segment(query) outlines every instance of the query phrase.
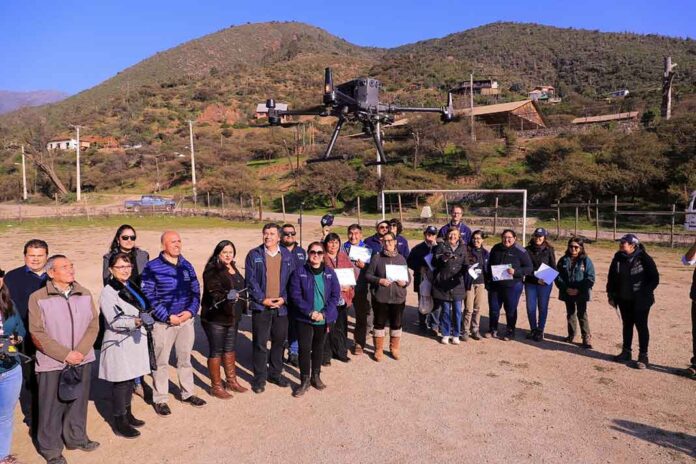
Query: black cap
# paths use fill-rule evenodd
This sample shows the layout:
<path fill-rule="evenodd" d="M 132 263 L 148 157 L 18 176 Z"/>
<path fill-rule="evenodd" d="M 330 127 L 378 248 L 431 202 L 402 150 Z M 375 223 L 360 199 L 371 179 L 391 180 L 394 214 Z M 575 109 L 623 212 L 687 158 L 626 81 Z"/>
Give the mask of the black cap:
<path fill-rule="evenodd" d="M 424 231 L 424 234 L 436 235 L 438 233 L 438 229 L 434 226 L 430 225 L 431 226 L 427 226 Z"/>
<path fill-rule="evenodd" d="M 539 237 L 547 237 L 548 235 L 548 233 L 546 229 L 542 227 L 538 227 L 540 228 L 536 228 L 533 234 L 534 236 Z"/>
<path fill-rule="evenodd" d="M 638 245 L 640 243 L 638 237 L 635 235 L 630 233 L 625 235 L 619 239 L 619 242 L 626 242 L 634 245 Z"/>
<path fill-rule="evenodd" d="M 334 221 L 334 216 L 330 214 L 327 214 L 321 217 L 321 226 L 323 227 L 328 226 L 332 226 Z"/>

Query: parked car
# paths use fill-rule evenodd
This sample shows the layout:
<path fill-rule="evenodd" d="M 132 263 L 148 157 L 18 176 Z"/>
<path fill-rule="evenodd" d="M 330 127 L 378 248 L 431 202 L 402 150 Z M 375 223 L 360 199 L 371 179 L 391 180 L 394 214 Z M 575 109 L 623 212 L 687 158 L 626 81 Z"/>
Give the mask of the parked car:
<path fill-rule="evenodd" d="M 696 231 L 696 191 L 693 191 L 691 194 L 689 203 L 685 212 L 685 225 L 686 230 L 692 231 Z"/>
<path fill-rule="evenodd" d="M 128 200 L 124 202 L 124 208 L 128 211 L 138 212 L 143 211 L 163 211 L 170 212 L 174 211 L 176 204 L 175 200 L 168 199 L 160 196 L 152 195 L 143 195 L 140 200 Z"/>

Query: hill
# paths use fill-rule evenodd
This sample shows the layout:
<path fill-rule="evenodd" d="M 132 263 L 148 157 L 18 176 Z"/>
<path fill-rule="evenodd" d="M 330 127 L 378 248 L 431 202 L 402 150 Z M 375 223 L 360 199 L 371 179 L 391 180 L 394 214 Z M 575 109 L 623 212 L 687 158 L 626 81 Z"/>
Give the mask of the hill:
<path fill-rule="evenodd" d="M 8 113 L 21 108 L 38 106 L 57 102 L 66 98 L 68 94 L 59 91 L 47 90 L 43 90 L 23 92 L 0 90 L 0 114 Z"/>

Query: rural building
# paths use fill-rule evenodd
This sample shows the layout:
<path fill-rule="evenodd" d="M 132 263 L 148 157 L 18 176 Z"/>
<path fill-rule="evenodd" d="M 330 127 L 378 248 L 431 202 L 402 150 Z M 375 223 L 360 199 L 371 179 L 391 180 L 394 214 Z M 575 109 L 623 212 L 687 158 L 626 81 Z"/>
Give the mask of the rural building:
<path fill-rule="evenodd" d="M 555 88 L 551 86 L 538 86 L 528 93 L 528 99 L 535 101 L 547 101 L 555 98 Z"/>
<path fill-rule="evenodd" d="M 604 123 L 613 122 L 638 121 L 638 114 L 638 111 L 628 112 L 595 116 L 575 118 L 570 122 L 575 125 L 590 124 L 600 124 Z"/>
<path fill-rule="evenodd" d="M 77 146 L 77 139 L 67 137 L 65 138 L 60 137 L 55 139 L 50 140 L 47 144 L 47 150 L 75 150 Z M 80 143 L 81 149 L 86 149 L 90 147 L 89 142 L 85 141 L 81 137 Z"/>
<path fill-rule="evenodd" d="M 535 101 L 528 100 L 514 102 L 497 104 L 473 107 L 473 113 L 476 121 L 482 122 L 489 126 L 500 129 L 509 128 L 515 130 L 528 130 L 545 128 L 546 124 Z M 469 108 L 455 110 L 455 113 L 462 118 L 468 118 L 472 114 Z"/>
<path fill-rule="evenodd" d="M 500 94 L 500 88 L 497 80 L 487 79 L 482 80 L 473 80 L 473 93 L 486 96 L 495 96 Z M 452 89 L 452 93 L 464 94 L 468 95 L 470 92 L 471 82 L 469 81 L 462 82 L 456 87 Z"/>
<path fill-rule="evenodd" d="M 255 119 L 264 119 L 268 117 L 268 108 L 266 107 L 266 103 L 259 103 L 256 107 L 255 113 L 254 115 Z M 288 104 L 276 102 L 276 110 L 283 111 L 288 111 Z M 282 115 L 281 118 L 281 123 L 285 123 L 288 119 L 288 115 Z"/>

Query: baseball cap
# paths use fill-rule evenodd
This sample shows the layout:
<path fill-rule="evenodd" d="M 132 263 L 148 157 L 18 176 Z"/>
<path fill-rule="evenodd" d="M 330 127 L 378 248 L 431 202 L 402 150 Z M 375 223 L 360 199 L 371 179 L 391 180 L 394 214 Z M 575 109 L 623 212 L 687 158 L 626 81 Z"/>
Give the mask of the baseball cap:
<path fill-rule="evenodd" d="M 636 245 L 640 243 L 638 238 L 636 235 L 632 234 L 627 234 L 625 235 L 619 239 L 619 242 L 626 242 L 631 244 Z"/>
<path fill-rule="evenodd" d="M 321 217 L 321 225 L 322 227 L 327 226 L 332 226 L 334 221 L 334 216 L 330 214 L 327 214 Z"/>
<path fill-rule="evenodd" d="M 437 228 L 431 225 L 429 226 L 427 226 L 424 231 L 424 234 L 436 235 L 438 232 Z"/>
<path fill-rule="evenodd" d="M 533 235 L 539 237 L 547 237 L 548 235 L 548 233 L 546 229 L 542 227 L 540 227 L 535 229 Z"/>

